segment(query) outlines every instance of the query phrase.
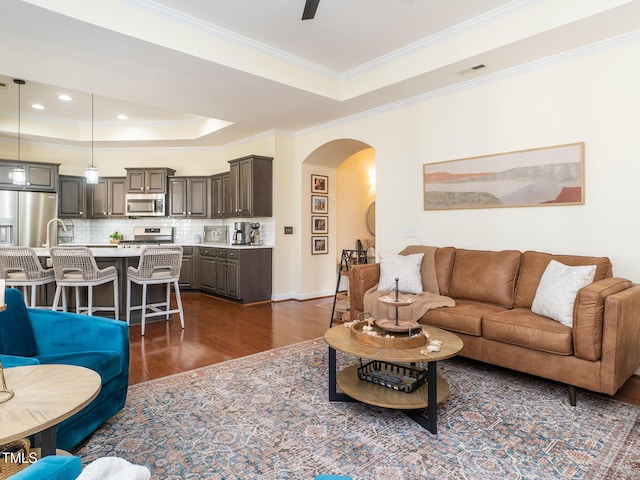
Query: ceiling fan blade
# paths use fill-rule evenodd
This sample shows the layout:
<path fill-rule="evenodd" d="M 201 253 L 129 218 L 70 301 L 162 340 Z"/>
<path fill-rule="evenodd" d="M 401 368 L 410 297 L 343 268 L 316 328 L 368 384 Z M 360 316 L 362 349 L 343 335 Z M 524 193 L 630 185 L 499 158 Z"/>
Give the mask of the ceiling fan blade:
<path fill-rule="evenodd" d="M 306 1 L 302 17 L 302 20 L 314 19 L 316 11 L 318 7 L 319 1 L 320 0 L 306 0 Z"/>

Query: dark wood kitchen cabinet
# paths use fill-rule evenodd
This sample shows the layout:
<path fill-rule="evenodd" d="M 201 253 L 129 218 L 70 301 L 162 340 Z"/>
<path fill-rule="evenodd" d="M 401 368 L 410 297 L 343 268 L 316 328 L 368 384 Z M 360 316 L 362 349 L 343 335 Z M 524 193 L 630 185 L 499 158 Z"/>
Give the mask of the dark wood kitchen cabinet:
<path fill-rule="evenodd" d="M 244 304 L 271 300 L 272 290 L 272 248 L 245 249 L 239 248 L 199 247 L 199 259 L 200 277 L 199 284 L 201 290 L 210 293 Z"/>
<path fill-rule="evenodd" d="M 126 187 L 127 193 L 148 193 L 163 194 L 167 193 L 167 178 L 175 174 L 175 170 L 168 168 L 126 168 L 127 173 L 126 178 Z"/>
<path fill-rule="evenodd" d="M 86 187 L 85 178 L 81 176 L 68 176 L 62 175 L 59 177 L 58 200 L 58 216 L 61 218 L 87 218 L 86 199 Z"/>
<path fill-rule="evenodd" d="M 258 216 L 267 217 L 272 216 L 272 191 L 273 179 L 272 168 L 272 158 L 254 155 L 244 157 L 229 161 L 230 167 L 230 186 L 231 216 L 241 217 L 246 216 Z"/>
<path fill-rule="evenodd" d="M 199 289 L 209 293 L 216 293 L 216 261 L 217 249 L 213 247 L 199 247 L 199 260 L 198 264 L 199 268 Z"/>
<path fill-rule="evenodd" d="M 194 261 L 194 247 L 190 246 L 185 246 L 183 249 L 183 254 L 181 267 L 179 281 L 179 285 L 181 289 L 194 289 L 198 288 L 197 280 L 195 276 Z"/>
<path fill-rule="evenodd" d="M 35 191 L 55 192 L 57 188 L 59 180 L 59 164 L 32 162 L 21 162 L 5 160 L 0 160 L 0 189 L 22 190 Z M 13 169 L 19 166 L 25 169 L 25 185 L 13 185 Z"/>
<path fill-rule="evenodd" d="M 88 185 L 89 193 L 88 218 L 110 218 L 125 217 L 125 177 L 101 177 L 96 185 Z"/>
<path fill-rule="evenodd" d="M 211 176 L 211 218 L 222 218 L 230 215 L 231 202 L 230 195 L 228 192 L 230 183 L 230 175 L 229 171 L 224 173 L 218 174 Z M 225 198 L 227 198 L 226 204 L 227 208 L 225 208 Z"/>
<path fill-rule="evenodd" d="M 208 177 L 171 177 L 169 180 L 169 216 L 175 217 L 196 218 L 209 218 L 210 192 L 211 188 L 210 185 L 211 179 Z"/>

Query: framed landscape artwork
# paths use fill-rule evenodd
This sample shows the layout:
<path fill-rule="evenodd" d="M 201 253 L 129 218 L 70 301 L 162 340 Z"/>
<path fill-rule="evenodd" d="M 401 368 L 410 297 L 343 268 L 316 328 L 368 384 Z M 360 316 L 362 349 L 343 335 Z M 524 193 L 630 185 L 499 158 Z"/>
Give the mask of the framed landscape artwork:
<path fill-rule="evenodd" d="M 584 142 L 511 152 L 432 163 L 423 165 L 424 210 L 434 210 L 536 206 L 563 205 L 584 205 Z"/>
<path fill-rule="evenodd" d="M 328 216 L 312 216 L 312 234 L 328 234 Z"/>
<path fill-rule="evenodd" d="M 312 236 L 312 254 L 316 255 L 317 254 L 328 254 L 328 236 Z"/>

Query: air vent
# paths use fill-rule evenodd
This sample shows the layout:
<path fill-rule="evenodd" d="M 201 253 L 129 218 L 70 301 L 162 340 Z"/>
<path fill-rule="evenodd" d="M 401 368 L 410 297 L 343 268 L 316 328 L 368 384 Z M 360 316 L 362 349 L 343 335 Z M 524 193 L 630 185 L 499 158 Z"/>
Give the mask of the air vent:
<path fill-rule="evenodd" d="M 480 70 L 486 68 L 486 64 L 480 64 L 473 66 L 464 68 L 455 72 L 455 73 L 460 74 L 465 74 Z"/>

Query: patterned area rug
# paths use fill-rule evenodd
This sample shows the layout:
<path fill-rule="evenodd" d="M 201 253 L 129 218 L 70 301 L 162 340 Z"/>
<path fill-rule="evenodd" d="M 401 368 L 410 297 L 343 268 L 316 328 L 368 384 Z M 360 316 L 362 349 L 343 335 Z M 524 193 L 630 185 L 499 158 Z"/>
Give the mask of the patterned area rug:
<path fill-rule="evenodd" d="M 354 403 L 329 402 L 327 390 L 327 346 L 322 338 L 131 386 L 125 408 L 94 434 L 77 453 L 85 464 L 103 456 L 118 456 L 150 468 L 154 479 L 312 479 L 318 473 L 346 474 L 356 480 L 435 479 L 640 479 L 640 409 L 579 390 L 577 407 L 570 407 L 565 386 L 462 359 L 453 359 L 439 364 L 439 374 L 448 379 L 452 395 L 439 408 L 439 433 L 434 437 L 400 412 Z M 338 354 L 339 363 L 344 366 L 355 360 Z"/>

